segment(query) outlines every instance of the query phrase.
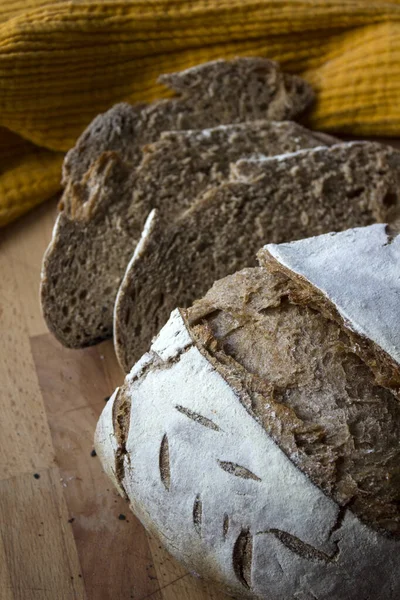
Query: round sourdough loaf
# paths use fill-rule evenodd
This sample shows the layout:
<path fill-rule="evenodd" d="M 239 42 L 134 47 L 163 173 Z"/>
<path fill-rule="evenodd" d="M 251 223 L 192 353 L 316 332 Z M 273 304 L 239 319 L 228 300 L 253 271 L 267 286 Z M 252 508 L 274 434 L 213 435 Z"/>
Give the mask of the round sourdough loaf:
<path fill-rule="evenodd" d="M 207 295 L 187 310 L 175 310 L 151 346 L 107 404 L 96 429 L 96 449 L 107 472 L 145 526 L 160 537 L 167 549 L 191 570 L 221 585 L 226 592 L 238 598 L 258 598 L 268 600 L 394 600 L 400 597 L 400 365 L 400 323 L 397 315 L 400 296 L 400 238 L 382 224 L 285 244 L 267 246 L 258 253 L 261 267 L 246 269 L 215 283 Z"/>

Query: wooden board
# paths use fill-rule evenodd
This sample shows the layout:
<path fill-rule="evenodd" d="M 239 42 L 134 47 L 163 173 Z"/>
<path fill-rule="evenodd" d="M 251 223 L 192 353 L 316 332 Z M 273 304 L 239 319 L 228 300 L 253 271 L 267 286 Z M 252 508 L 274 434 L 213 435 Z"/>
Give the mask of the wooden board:
<path fill-rule="evenodd" d="M 165 552 L 157 540 L 148 535 L 129 509 L 128 505 L 113 489 L 96 456 L 92 456 L 94 427 L 107 398 L 123 379 L 110 342 L 82 351 L 66 350 L 47 331 L 41 315 L 38 299 L 41 259 L 50 237 L 55 215 L 55 200 L 37 209 L 10 227 L 0 232 L 0 411 L 0 600 L 212 600 L 223 600 L 227 597 L 188 573 Z"/>

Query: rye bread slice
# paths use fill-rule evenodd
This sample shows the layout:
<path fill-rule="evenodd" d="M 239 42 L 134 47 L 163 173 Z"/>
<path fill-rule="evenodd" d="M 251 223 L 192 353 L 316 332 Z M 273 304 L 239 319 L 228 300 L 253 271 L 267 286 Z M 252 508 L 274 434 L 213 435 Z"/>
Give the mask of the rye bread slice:
<path fill-rule="evenodd" d="M 177 93 L 177 97 L 144 105 L 119 104 L 93 121 L 66 157 L 63 172 L 64 193 L 60 205 L 61 212 L 55 226 L 53 237 L 44 260 L 41 296 L 43 313 L 49 328 L 64 345 L 71 347 L 81 347 L 94 344 L 112 335 L 112 312 L 117 290 L 127 264 L 134 250 L 143 225 L 142 215 L 127 220 L 126 213 L 131 204 L 136 169 L 142 157 L 142 146 L 157 139 L 163 130 L 204 128 L 226 123 L 248 122 L 257 119 L 290 119 L 302 112 L 313 101 L 313 93 L 309 85 L 298 77 L 283 73 L 276 62 L 260 58 L 239 58 L 231 61 L 220 60 L 206 63 L 185 71 L 161 76 L 160 80 Z"/>
<path fill-rule="evenodd" d="M 243 57 L 232 60 L 216 60 L 179 72 L 161 75 L 158 80 L 175 93 L 175 97 L 147 104 L 132 105 L 125 103 L 118 104 L 105 113 L 97 116 L 80 137 L 75 146 L 66 155 L 63 170 L 63 180 L 67 187 L 63 203 L 68 204 L 70 194 L 74 194 L 74 188 L 81 183 L 87 171 L 103 152 L 118 151 L 125 162 L 136 165 L 140 162 L 142 146 L 156 140 L 162 131 L 206 128 L 221 124 L 236 123 L 260 119 L 279 120 L 291 120 L 304 111 L 315 98 L 311 87 L 299 77 L 282 72 L 278 63 L 264 58 Z M 82 198 L 82 189 L 79 194 Z"/>
<path fill-rule="evenodd" d="M 137 171 L 128 214 L 136 218 L 140 215 L 142 225 L 153 208 L 160 208 L 159 216 L 167 225 L 183 211 L 191 206 L 197 197 L 206 190 L 223 182 L 229 177 L 231 164 L 243 157 L 271 156 L 293 152 L 301 149 L 322 146 L 319 134 L 309 130 L 292 121 L 275 122 L 266 120 L 233 125 L 222 125 L 211 129 L 163 132 L 159 140 L 145 147 L 142 161 Z M 335 138 L 324 134 L 324 145 L 333 145 L 339 141 Z"/>
<path fill-rule="evenodd" d="M 152 208 L 160 207 L 160 213 L 167 222 L 173 220 L 182 209 L 188 207 L 196 196 L 210 186 L 219 183 L 228 175 L 230 163 L 250 153 L 272 154 L 318 146 L 321 142 L 320 137 L 292 122 L 257 121 L 198 131 L 165 133 L 154 145 L 148 145 L 141 166 L 135 171 L 124 163 L 115 152 L 104 153 L 87 173 L 86 186 L 91 189 L 90 199 L 82 204 L 77 202 L 58 217 L 52 241 L 44 259 L 41 293 L 43 311 L 48 327 L 65 346 L 78 347 L 89 345 L 111 336 L 114 303 L 120 282 L 140 236 L 145 220 Z M 335 139 L 324 135 L 324 142 L 332 144 Z M 70 218 L 67 213 L 73 210 L 74 217 Z M 118 188 L 118 198 L 114 197 Z"/>
<path fill-rule="evenodd" d="M 187 306 L 197 297 L 201 297 L 214 281 L 246 266 L 254 265 L 256 251 L 267 242 L 277 243 L 373 223 L 389 221 L 397 216 L 399 205 L 400 153 L 392 148 L 371 142 L 350 142 L 329 147 L 304 150 L 291 154 L 256 160 L 241 160 L 232 168 L 232 180 L 206 192 L 168 228 L 155 210 L 149 217 L 141 240 L 122 282 L 116 301 L 114 323 L 114 339 L 117 356 L 122 368 L 127 372 L 148 346 L 153 336 L 167 320 L 174 306 Z"/>

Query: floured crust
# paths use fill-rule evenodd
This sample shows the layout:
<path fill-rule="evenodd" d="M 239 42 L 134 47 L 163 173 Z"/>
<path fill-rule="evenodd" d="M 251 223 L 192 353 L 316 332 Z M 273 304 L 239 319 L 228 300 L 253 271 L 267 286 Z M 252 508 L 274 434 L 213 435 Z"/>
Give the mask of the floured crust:
<path fill-rule="evenodd" d="M 175 306 L 188 306 L 197 297 L 201 297 L 215 280 L 244 267 L 255 264 L 255 253 L 267 241 L 279 243 L 284 241 L 360 225 L 367 225 L 376 221 L 385 221 L 398 213 L 399 153 L 395 150 L 369 141 L 335 145 L 329 148 L 314 148 L 276 157 L 241 160 L 233 166 L 231 180 L 206 192 L 167 229 L 159 216 L 146 238 L 142 253 L 129 266 L 122 282 L 115 309 L 114 340 L 121 366 L 127 371 L 147 348 L 153 336 L 164 323 Z"/>
<path fill-rule="evenodd" d="M 74 148 L 67 154 L 63 172 L 64 193 L 60 205 L 61 214 L 44 262 L 41 298 L 44 317 L 49 328 L 63 344 L 69 347 L 81 347 L 93 344 L 111 336 L 113 307 L 119 284 L 137 243 L 146 217 L 152 208 L 151 201 L 135 203 L 132 194 L 136 180 L 136 169 L 142 159 L 142 146 L 158 139 L 161 132 L 167 130 L 213 127 L 221 123 L 240 123 L 262 118 L 291 118 L 304 109 L 312 99 L 312 92 L 308 85 L 297 77 L 283 74 L 276 63 L 264 59 L 250 58 L 208 63 L 182 73 L 171 74 L 165 78 L 165 83 L 180 93 L 177 97 L 147 105 L 131 106 L 125 103 L 119 104 L 103 115 L 99 115 L 82 135 Z"/>
<path fill-rule="evenodd" d="M 389 388 L 400 397 L 400 375 L 398 366 L 400 362 L 400 334 L 397 314 L 400 295 L 399 267 L 400 259 L 400 236 L 388 233 L 388 226 L 383 223 L 338 233 L 334 233 L 293 243 L 277 245 L 271 244 L 259 251 L 258 256 L 261 265 L 272 271 L 286 273 L 294 283 L 292 297 L 294 302 L 314 307 L 341 324 L 354 333 L 354 343 L 359 353 L 375 373 L 379 384 Z"/>
<path fill-rule="evenodd" d="M 121 496 L 127 497 L 121 483 L 121 474 L 119 468 L 118 457 L 122 450 L 123 444 L 123 440 L 116 435 L 116 406 L 118 398 L 122 398 L 121 390 L 118 388 L 109 399 L 103 412 L 104 418 L 100 420 L 96 429 L 95 442 L 96 452 L 100 459 L 104 469 Z"/>
<path fill-rule="evenodd" d="M 125 437 L 124 474 L 121 483 L 131 501 L 133 510 L 147 527 L 156 532 L 169 551 L 191 569 L 223 586 L 225 591 L 237 597 L 276 600 L 284 598 L 321 598 L 328 600 L 393 600 L 400 594 L 399 566 L 399 543 L 370 529 L 359 521 L 348 508 L 343 511 L 304 475 L 285 455 L 251 414 L 230 382 L 226 381 L 202 351 L 200 342 L 194 343 L 189 327 L 179 312 L 175 311 L 147 354 L 126 380 L 121 392 L 130 400 L 129 431 Z M 109 413 L 103 413 L 100 422 L 111 419 Z"/>
<path fill-rule="evenodd" d="M 132 330 L 131 321 L 134 317 L 131 313 L 133 306 L 127 306 L 127 300 L 131 287 L 131 278 L 128 274 L 136 272 L 136 266 L 148 252 L 151 252 L 151 239 L 158 239 L 158 233 L 162 233 L 163 228 L 160 224 L 159 214 L 157 210 L 153 209 L 149 215 L 144 226 L 141 237 L 133 255 L 127 266 L 126 275 L 123 279 L 119 288 L 114 307 L 114 348 L 118 362 L 125 373 L 129 373 L 131 365 L 129 362 L 129 349 L 133 343 L 132 336 L 138 337 L 141 332 L 141 326 Z M 130 303 L 135 299 L 131 298 Z"/>
<path fill-rule="evenodd" d="M 400 539 L 400 513 L 398 503 L 400 499 L 400 405 L 395 394 L 378 385 L 375 376 L 357 352 L 358 340 L 343 326 L 306 304 L 301 305 L 291 302 L 297 284 L 285 273 L 261 267 L 240 271 L 215 283 L 203 299 L 197 301 L 186 312 L 192 335 L 200 344 L 205 355 L 241 398 L 242 402 L 296 466 L 327 494 L 343 507 L 349 507 L 363 521 Z"/>

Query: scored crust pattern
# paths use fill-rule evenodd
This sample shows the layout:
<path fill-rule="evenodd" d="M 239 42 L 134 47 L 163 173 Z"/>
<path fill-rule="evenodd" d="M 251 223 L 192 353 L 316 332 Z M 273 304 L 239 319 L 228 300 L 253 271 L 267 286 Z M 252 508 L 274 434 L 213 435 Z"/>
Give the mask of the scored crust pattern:
<path fill-rule="evenodd" d="M 212 367 L 187 334 L 186 326 L 179 312 L 175 312 L 149 352 L 127 379 L 121 393 L 132 399 L 129 428 L 125 442 L 126 450 L 124 476 L 121 483 L 134 511 L 150 530 L 156 532 L 169 551 L 190 568 L 223 585 L 226 591 L 237 597 L 276 600 L 295 598 L 325 600 L 395 600 L 400 592 L 397 574 L 400 566 L 399 542 L 374 531 L 359 521 L 348 507 L 339 507 L 295 467 L 250 414 L 232 389 Z M 102 457 L 109 446 L 109 437 L 103 437 L 100 424 L 96 445 Z M 113 461 L 109 460 L 102 463 L 108 471 Z M 176 387 L 176 381 L 186 381 L 186 386 Z"/>

